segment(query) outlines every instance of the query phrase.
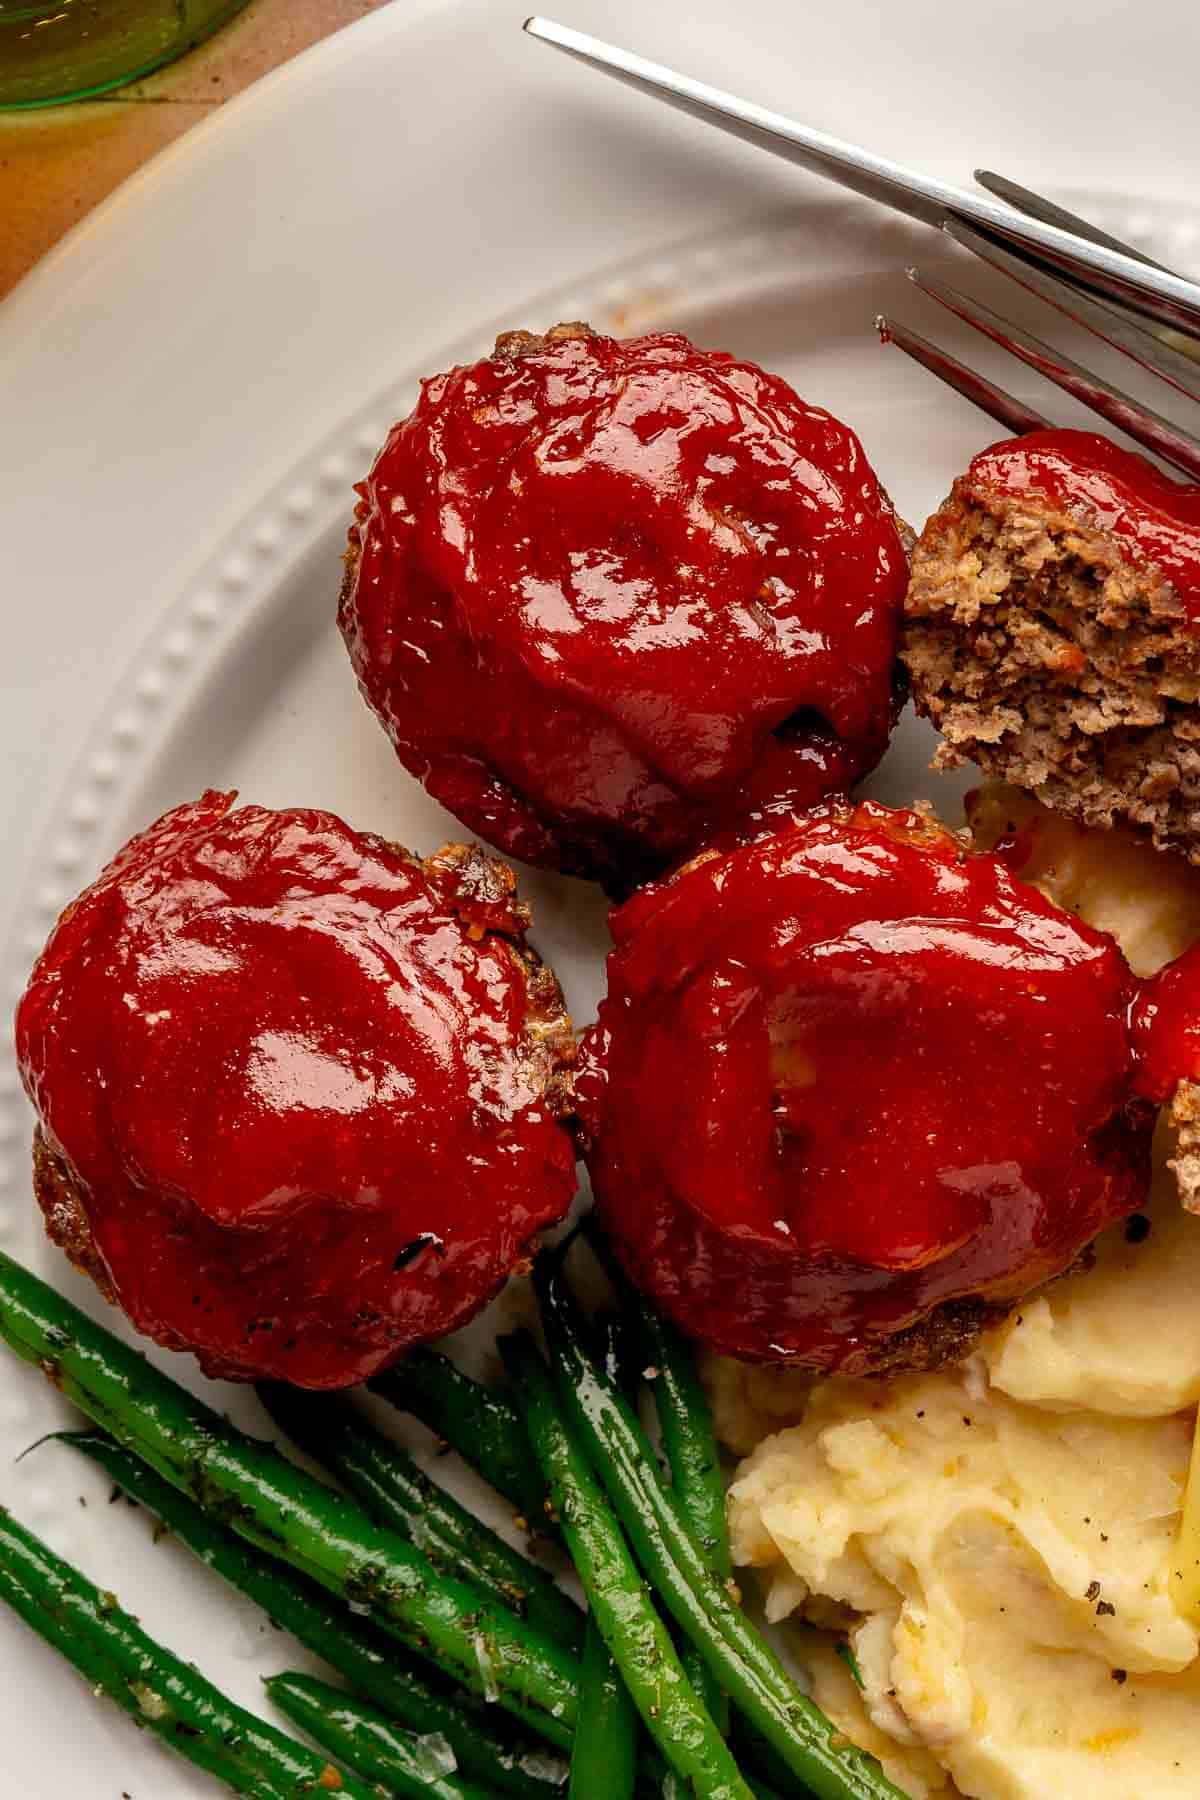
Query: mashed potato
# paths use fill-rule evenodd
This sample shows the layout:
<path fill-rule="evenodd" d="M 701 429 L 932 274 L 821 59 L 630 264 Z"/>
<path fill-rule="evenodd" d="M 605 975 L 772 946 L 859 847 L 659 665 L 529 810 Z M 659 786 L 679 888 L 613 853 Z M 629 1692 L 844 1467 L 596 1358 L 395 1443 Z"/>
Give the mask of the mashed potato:
<path fill-rule="evenodd" d="M 767 1440 L 741 1467 L 730 1497 L 735 1559 L 765 1569 L 769 1615 L 787 1614 L 809 1594 L 847 1608 L 858 1620 L 849 1633 L 864 1683 L 863 1705 L 876 1729 L 899 1746 L 922 1747 L 969 1795 L 1040 1800 L 1053 1793 L 1109 1800 L 1196 1795 L 1194 1744 L 1200 1717 L 1197 1633 L 1171 1602 L 1169 1570 L 1191 1440 L 1190 1415 L 1143 1419 L 1046 1413 L 989 1390 L 971 1366 L 957 1372 L 877 1383 L 827 1381 L 815 1386 L 802 1423 Z M 916 1796 L 937 1790 L 927 1765 L 918 1772 L 900 1755 L 887 1758 L 895 1779 Z"/>
<path fill-rule="evenodd" d="M 1135 1417 L 1157 1416 L 1199 1404 L 1200 1396 L 1200 1218 L 1183 1211 L 1167 1163 L 1172 1139 L 1160 1128 L 1152 1203 L 1130 1225 L 1107 1233 L 1096 1245 L 1094 1268 L 1056 1283 L 1023 1306 L 983 1344 L 981 1355 L 993 1385 L 1011 1397 L 1053 1410 L 1088 1409 Z"/>
<path fill-rule="evenodd" d="M 801 1646 L 817 1698 L 850 1736 L 881 1757 L 892 1779 L 914 1797 L 960 1793 L 981 1800 L 1184 1800 L 1200 1793 L 1200 1666 L 1196 1628 L 1173 1602 L 1172 1566 L 1200 1386 L 1200 1219 L 1182 1212 L 1167 1163 L 1171 1145 L 1164 1127 L 1154 1194 L 1144 1219 L 1106 1235 L 1091 1270 L 1060 1281 L 1023 1307 L 960 1368 L 887 1382 L 797 1382 L 722 1366 L 711 1375 L 719 1430 L 736 1449 L 758 1441 L 730 1488 L 730 1517 L 736 1561 L 762 1570 L 769 1614 L 848 1629 L 862 1685 L 826 1642 Z M 1024 831 L 1031 845 L 1030 874 L 1058 901 L 1115 933 L 1138 972 L 1147 973 L 1200 937 L 1200 873 L 1112 834 L 1099 839 L 1046 815 L 1027 797 L 992 789 L 972 806 L 972 824 L 982 842 Z"/>
<path fill-rule="evenodd" d="M 987 784 L 967 798 L 968 819 L 974 841 L 980 848 L 991 849 L 1002 839 L 1018 839 L 1027 853 L 1020 874 L 1061 906 L 1117 938 L 1130 965 L 1138 975 L 1149 975 L 1200 938 L 1200 875 L 1185 859 L 1158 854 L 1127 832 L 1093 832 L 1040 806 L 1030 794 L 1001 784 Z"/>

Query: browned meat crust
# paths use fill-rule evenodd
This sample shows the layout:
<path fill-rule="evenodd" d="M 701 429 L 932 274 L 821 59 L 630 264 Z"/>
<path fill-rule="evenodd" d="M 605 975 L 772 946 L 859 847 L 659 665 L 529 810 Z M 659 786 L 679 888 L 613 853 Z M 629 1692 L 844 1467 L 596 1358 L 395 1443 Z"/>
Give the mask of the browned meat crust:
<path fill-rule="evenodd" d="M 524 975 L 528 1004 L 521 1044 L 521 1057 L 541 1091 L 551 1116 L 565 1118 L 574 1112 L 575 1033 L 560 984 L 554 972 L 526 942 L 510 936 L 507 950 Z M 523 932 L 531 923 L 530 907 L 518 897 L 516 874 L 507 862 L 476 844 L 447 843 L 422 862 L 426 874 L 437 879 L 472 936 L 482 936 L 486 929 Z"/>
<path fill-rule="evenodd" d="M 878 1377 L 928 1372 L 959 1361 L 970 1353 L 981 1333 L 1000 1323 L 1013 1308 L 1010 1303 L 996 1304 L 972 1297 L 945 1302 L 905 1330 L 864 1350 L 861 1358 L 838 1370 L 839 1374 Z"/>
<path fill-rule="evenodd" d="M 92 1279 L 108 1301 L 116 1303 L 116 1295 L 106 1267 L 95 1245 L 82 1196 L 68 1163 L 49 1143 L 39 1125 L 35 1133 L 33 1148 L 33 1183 L 35 1195 L 44 1216 L 48 1237 L 62 1249 L 77 1268 Z"/>
<path fill-rule="evenodd" d="M 970 760 L 1090 826 L 1107 828 L 1122 820 L 1148 835 L 1158 848 L 1178 849 L 1200 862 L 1200 645 L 1175 591 L 1153 568 L 1135 566 L 1112 536 L 1034 495 L 1011 499 L 962 480 L 924 529 L 914 554 L 901 651 L 917 707 L 944 735 L 935 763 L 945 768 Z"/>
<path fill-rule="evenodd" d="M 555 325 L 540 335 L 519 328 L 497 335 L 493 354 L 497 359 L 513 360 L 543 351 L 552 343 L 575 338 L 590 338 L 598 335 L 590 325 L 582 321 L 564 321 Z"/>
<path fill-rule="evenodd" d="M 923 1319 L 883 1343 L 864 1352 L 861 1362 L 838 1372 L 876 1377 L 928 1372 L 962 1360 L 975 1348 L 978 1338 L 1020 1308 L 1022 1301 L 989 1302 L 977 1296 L 944 1302 Z M 1040 1292 L 1091 1267 L 1095 1259 L 1094 1248 L 1087 1245 L 1066 1269 L 1053 1278 Z"/>

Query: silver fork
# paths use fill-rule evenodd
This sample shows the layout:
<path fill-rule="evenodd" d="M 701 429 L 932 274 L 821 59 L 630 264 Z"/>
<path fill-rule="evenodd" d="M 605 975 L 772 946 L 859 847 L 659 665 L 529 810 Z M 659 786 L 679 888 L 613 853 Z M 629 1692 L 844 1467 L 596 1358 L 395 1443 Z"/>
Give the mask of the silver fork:
<path fill-rule="evenodd" d="M 936 229 L 1131 359 L 1191 402 L 1200 403 L 1200 363 L 1167 340 L 1170 332 L 1200 344 L 1200 286 L 1028 189 L 986 170 L 975 173 L 986 194 L 952 187 L 553 21 L 533 16 L 524 25 L 530 35 L 633 87 Z M 907 274 L 924 293 L 1180 471 L 1200 481 L 1200 439 L 1014 323 L 940 280 L 910 269 Z M 1016 434 L 1046 428 L 1050 420 L 903 324 L 882 316 L 875 320 L 881 335 Z"/>

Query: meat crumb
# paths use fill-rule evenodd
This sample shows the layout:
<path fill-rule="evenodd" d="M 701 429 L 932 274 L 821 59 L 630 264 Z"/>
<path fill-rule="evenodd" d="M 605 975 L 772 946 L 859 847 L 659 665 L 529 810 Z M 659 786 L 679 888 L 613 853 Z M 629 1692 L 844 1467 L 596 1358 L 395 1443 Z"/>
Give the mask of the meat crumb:
<path fill-rule="evenodd" d="M 914 552 L 901 649 L 917 710 L 943 734 L 935 765 L 947 769 L 972 761 L 994 776 L 1036 793 L 1044 804 L 1095 829 L 1131 826 L 1161 849 L 1177 850 L 1200 864 L 1200 681 L 1193 628 L 1175 586 L 1155 565 L 1134 561 L 1123 543 L 1080 503 L 1068 509 L 1035 492 L 1010 495 L 973 467 L 927 523 Z"/>

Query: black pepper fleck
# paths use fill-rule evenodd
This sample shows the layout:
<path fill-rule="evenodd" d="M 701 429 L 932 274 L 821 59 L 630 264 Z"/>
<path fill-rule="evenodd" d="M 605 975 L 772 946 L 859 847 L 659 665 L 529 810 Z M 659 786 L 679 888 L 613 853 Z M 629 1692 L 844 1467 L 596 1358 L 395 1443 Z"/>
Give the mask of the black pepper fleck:
<path fill-rule="evenodd" d="M 1126 1242 L 1131 1245 L 1138 1245 L 1142 1243 L 1150 1236 L 1152 1229 L 1151 1221 L 1143 1214 L 1135 1213 L 1126 1221 L 1124 1232 Z"/>
<path fill-rule="evenodd" d="M 1127 1679 L 1127 1671 L 1122 1668 L 1115 1668 L 1111 1671 L 1112 1679 L 1119 1685 L 1123 1685 Z"/>
<path fill-rule="evenodd" d="M 1115 1604 L 1102 1600 L 1096 1605 L 1096 1612 L 1097 1616 L 1116 1616 L 1116 1611 Z"/>
<path fill-rule="evenodd" d="M 1099 1596 L 1101 1592 L 1101 1583 L 1097 1580 L 1093 1580 L 1086 1589 L 1085 1594 L 1085 1599 L 1089 1601 L 1095 1601 Z"/>

